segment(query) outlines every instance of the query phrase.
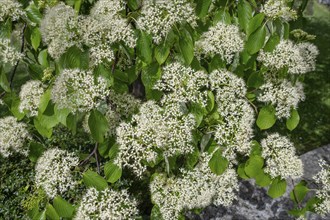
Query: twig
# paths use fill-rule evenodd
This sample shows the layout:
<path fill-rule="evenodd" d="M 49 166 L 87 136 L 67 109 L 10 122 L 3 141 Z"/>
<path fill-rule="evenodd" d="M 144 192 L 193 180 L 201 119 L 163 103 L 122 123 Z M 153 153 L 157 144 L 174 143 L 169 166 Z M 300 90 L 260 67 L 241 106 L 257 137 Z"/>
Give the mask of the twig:
<path fill-rule="evenodd" d="M 15 65 L 10 77 L 10 86 L 11 90 L 13 87 L 13 83 L 14 77 L 16 73 L 17 68 L 19 64 L 20 60 L 18 60 Z M 27 26 L 25 22 L 22 32 L 22 36 L 21 41 L 22 41 L 21 48 L 20 52 L 23 53 L 24 49 L 25 42 L 24 37 L 24 33 Z"/>
<path fill-rule="evenodd" d="M 91 157 L 94 156 L 96 161 L 97 169 L 97 171 L 100 175 L 100 163 L 98 153 L 98 143 L 96 143 L 94 148 L 90 154 L 82 161 L 79 164 L 79 166 L 82 166 L 86 164 L 90 161 Z"/>

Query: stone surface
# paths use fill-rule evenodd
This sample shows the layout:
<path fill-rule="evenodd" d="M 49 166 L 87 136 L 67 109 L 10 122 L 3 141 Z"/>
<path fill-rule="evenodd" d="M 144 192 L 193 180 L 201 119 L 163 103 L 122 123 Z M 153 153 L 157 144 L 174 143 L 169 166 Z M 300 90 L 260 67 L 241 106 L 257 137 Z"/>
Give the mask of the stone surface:
<path fill-rule="evenodd" d="M 240 182 L 240 187 L 238 193 L 239 197 L 231 207 L 216 206 L 212 205 L 204 209 L 199 215 L 187 212 L 186 217 L 191 220 L 294 220 L 295 218 L 289 215 L 287 211 L 293 208 L 294 204 L 289 197 L 289 194 L 293 187 L 293 183 L 288 180 L 288 186 L 285 195 L 279 198 L 275 199 L 270 198 L 267 194 L 267 190 L 264 188 L 256 186 L 253 180 L 245 180 Z M 309 152 L 301 156 L 304 166 L 304 179 L 308 181 L 309 186 L 315 188 L 312 183 L 312 176 L 316 174 L 320 169 L 318 165 L 318 160 L 322 158 L 323 159 L 330 163 L 330 145 L 328 145 Z M 330 215 L 324 218 L 310 212 L 307 217 L 308 220 L 323 220 L 330 219 Z"/>

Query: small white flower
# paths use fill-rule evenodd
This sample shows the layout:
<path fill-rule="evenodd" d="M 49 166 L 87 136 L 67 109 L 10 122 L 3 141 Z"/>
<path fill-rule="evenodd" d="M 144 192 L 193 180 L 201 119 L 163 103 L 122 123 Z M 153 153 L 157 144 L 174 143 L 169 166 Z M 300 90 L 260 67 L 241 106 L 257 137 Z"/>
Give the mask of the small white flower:
<path fill-rule="evenodd" d="M 305 98 L 303 87 L 302 83 L 298 82 L 294 85 L 289 81 L 285 79 L 281 81 L 282 80 L 276 80 L 269 78 L 260 88 L 262 93 L 257 97 L 258 101 L 267 103 L 271 103 L 275 107 L 276 111 L 276 116 L 279 118 L 289 118 L 291 114 L 291 109 L 297 109 L 299 102 L 304 100 Z"/>
<path fill-rule="evenodd" d="M 278 18 L 281 18 L 286 21 L 294 20 L 297 18 L 297 14 L 296 11 L 291 9 L 288 5 L 289 2 L 292 2 L 292 0 L 268 0 L 262 7 L 260 12 L 263 13 L 268 17 L 274 20 Z"/>
<path fill-rule="evenodd" d="M 89 220 L 96 219 L 107 220 L 130 219 L 134 219 L 137 217 L 139 210 L 138 212 L 137 206 L 138 204 L 136 200 L 130 196 L 126 190 L 116 191 L 112 189 L 106 189 L 102 191 L 99 191 L 94 188 L 89 188 L 87 192 L 80 202 L 80 205 L 74 218 L 76 220 Z"/>
<path fill-rule="evenodd" d="M 137 20 L 137 25 L 139 29 L 143 30 L 152 35 L 152 37 L 155 43 L 158 44 L 163 40 L 173 27 L 177 23 L 181 23 L 185 22 L 189 23 L 194 26 L 196 22 L 197 17 L 196 17 L 194 8 L 191 3 L 187 0 L 144 0 L 141 11 L 141 16 Z"/>
<path fill-rule="evenodd" d="M 77 184 L 77 181 L 74 180 L 73 175 L 71 169 L 79 165 L 79 158 L 72 153 L 60 149 L 54 148 L 55 149 L 50 149 L 44 152 L 37 162 L 35 168 L 36 173 L 35 178 L 35 183 L 38 187 L 42 187 L 43 189 L 50 198 L 53 198 L 57 195 L 61 195 L 69 190 L 74 188 Z"/>
<path fill-rule="evenodd" d="M 272 52 L 266 52 L 261 50 L 257 59 L 257 60 L 263 63 L 264 65 L 272 70 L 278 71 L 284 68 L 288 68 L 288 73 L 295 74 L 304 74 L 315 70 L 315 66 L 316 58 L 318 54 L 318 49 L 313 44 L 306 42 L 295 44 L 289 40 L 281 40 L 280 42 Z"/>
<path fill-rule="evenodd" d="M 31 139 L 31 137 L 27 129 L 27 125 L 26 124 L 22 122 L 18 122 L 17 119 L 11 116 L 6 116 L 8 117 L 1 118 L 0 121 L 0 153 L 5 157 L 6 157 L 10 156 L 13 152 L 20 153 L 26 156 L 27 156 L 29 151 L 27 146 L 25 143 L 26 141 Z"/>
<path fill-rule="evenodd" d="M 67 49 L 75 45 L 78 45 L 78 18 L 73 8 L 64 4 L 65 3 L 61 2 L 53 7 L 47 9 L 44 17 L 41 22 L 40 30 L 42 35 L 43 40 L 48 46 L 48 52 L 54 59 L 58 59 L 61 55 L 65 53 Z"/>
<path fill-rule="evenodd" d="M 19 94 L 19 95 L 21 102 L 20 101 L 19 111 L 21 112 L 28 111 L 28 115 L 32 117 L 33 116 L 37 116 L 38 114 L 38 108 L 40 103 L 40 99 L 44 92 L 43 86 L 41 81 L 35 80 L 31 80 L 27 82 L 21 87 L 21 90 Z"/>
<path fill-rule="evenodd" d="M 195 44 L 196 49 L 195 53 L 199 58 L 201 54 L 212 57 L 219 54 L 222 60 L 229 64 L 233 61 L 234 56 L 244 49 L 244 44 L 243 39 L 238 27 L 234 25 L 228 25 L 220 22 L 215 26 L 210 28 L 207 32 L 203 33 L 202 37 Z"/>
<path fill-rule="evenodd" d="M 7 17 L 9 17 L 13 20 L 11 21 L 17 21 L 21 16 L 25 15 L 25 12 L 23 11 L 21 3 L 15 0 L 0 0 L 0 22 L 4 21 Z"/>
<path fill-rule="evenodd" d="M 4 62 L 2 63 L 7 63 L 11 65 L 15 65 L 18 60 L 22 59 L 24 55 L 17 50 L 11 45 L 11 41 L 8 39 L 0 38 L 0 61 Z"/>
<path fill-rule="evenodd" d="M 94 108 L 98 107 L 101 101 L 105 100 L 105 99 L 109 93 L 106 80 L 102 77 L 98 77 L 96 81 L 91 71 L 85 71 L 77 69 L 65 69 L 56 79 L 53 86 L 52 91 L 52 95 L 51 97 L 54 103 L 58 105 L 59 108 L 66 108 L 70 110 L 74 113 L 77 111 L 80 112 L 87 112 Z"/>
<path fill-rule="evenodd" d="M 294 178 L 298 178 L 302 177 L 303 173 L 303 165 L 301 160 L 296 154 L 294 145 L 285 137 L 281 136 L 277 133 L 269 134 L 265 139 L 261 140 L 262 152 L 262 156 L 265 160 L 266 165 L 265 172 L 269 174 L 273 179 L 279 176 L 284 179 L 290 177 Z"/>
<path fill-rule="evenodd" d="M 330 165 L 326 163 L 327 162 L 321 159 L 322 160 L 319 160 L 319 165 L 321 169 L 313 178 L 315 181 L 319 186 L 316 192 L 316 197 L 321 200 L 321 202 L 315 205 L 315 211 L 319 214 L 323 216 L 330 214 Z"/>

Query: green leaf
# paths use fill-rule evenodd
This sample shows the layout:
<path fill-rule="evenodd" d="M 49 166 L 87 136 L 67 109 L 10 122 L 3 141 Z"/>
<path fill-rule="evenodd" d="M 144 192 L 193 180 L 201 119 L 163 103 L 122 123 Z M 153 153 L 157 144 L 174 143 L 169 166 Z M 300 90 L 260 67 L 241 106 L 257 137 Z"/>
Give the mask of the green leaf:
<path fill-rule="evenodd" d="M 46 213 L 47 219 L 54 220 L 60 220 L 60 217 L 57 213 L 55 209 L 51 204 L 47 204 L 46 209 Z"/>
<path fill-rule="evenodd" d="M 33 47 L 36 52 L 41 42 L 41 33 L 39 29 L 39 27 L 38 29 L 37 27 L 33 29 L 31 33 L 31 41 L 32 47 Z"/>
<path fill-rule="evenodd" d="M 164 63 L 169 55 L 170 53 L 170 47 L 164 43 L 161 43 L 161 44 L 155 47 L 155 57 L 157 61 L 160 65 Z"/>
<path fill-rule="evenodd" d="M 269 105 L 270 106 L 264 106 L 260 111 L 258 115 L 257 121 L 256 122 L 258 127 L 262 130 L 268 129 L 272 127 L 275 123 L 276 121 L 276 117 L 275 113 L 276 113 L 275 109 L 273 106 Z"/>
<path fill-rule="evenodd" d="M 137 48 L 136 46 L 137 52 L 137 56 L 144 62 L 148 64 L 150 64 L 152 61 L 152 38 L 146 33 L 142 31 L 140 31 L 139 34 L 137 41 Z"/>
<path fill-rule="evenodd" d="M 43 210 L 45 211 L 36 214 L 33 218 L 33 220 L 46 220 L 46 210 Z"/>
<path fill-rule="evenodd" d="M 89 170 L 88 170 L 84 173 L 83 174 L 83 180 L 84 184 L 88 187 L 93 187 L 100 191 L 105 190 L 108 186 L 108 184 L 106 180 L 97 173 L 93 171 Z"/>
<path fill-rule="evenodd" d="M 264 81 L 263 74 L 262 75 L 261 71 L 257 71 L 259 72 L 253 72 L 249 77 L 247 83 L 248 87 L 255 88 L 259 88 L 262 84 L 263 86 Z"/>
<path fill-rule="evenodd" d="M 49 67 L 48 56 L 47 49 L 45 49 L 41 51 L 40 52 L 38 55 L 38 61 L 40 64 L 41 65 L 44 67 Z"/>
<path fill-rule="evenodd" d="M 254 32 L 250 35 L 247 42 L 246 43 L 245 47 L 250 54 L 254 54 L 258 52 L 263 46 L 266 38 L 266 30 L 264 25 L 260 27 Z"/>
<path fill-rule="evenodd" d="M 57 121 L 65 126 L 67 126 L 67 118 L 70 113 L 70 110 L 68 109 L 59 109 L 56 104 L 54 108 L 54 113 L 57 119 Z"/>
<path fill-rule="evenodd" d="M 41 156 L 45 149 L 44 149 L 43 145 L 40 144 L 35 142 L 30 142 L 29 147 L 29 153 L 28 158 L 29 156 L 30 161 L 35 162 L 37 162 L 38 158 Z"/>
<path fill-rule="evenodd" d="M 191 36 L 189 32 L 185 28 L 180 34 L 179 44 L 180 50 L 186 64 L 189 65 L 192 61 L 194 57 L 194 44 Z"/>
<path fill-rule="evenodd" d="M 74 7 L 76 14 L 80 14 L 79 13 L 81 6 L 83 0 L 75 0 Z"/>
<path fill-rule="evenodd" d="M 34 118 L 34 125 L 36 129 L 39 133 L 40 134 L 45 137 L 48 138 L 50 138 L 52 135 L 52 128 L 49 129 L 43 126 L 37 118 Z"/>
<path fill-rule="evenodd" d="M 75 46 L 74 46 L 72 47 L 71 47 L 60 57 L 58 62 L 59 66 L 59 71 L 61 71 L 64 69 L 72 69 L 76 68 L 83 69 L 88 69 L 89 65 L 89 55 L 87 50 L 83 52 L 82 50 Z"/>
<path fill-rule="evenodd" d="M 249 36 L 260 27 L 264 19 L 264 14 L 260 13 L 256 15 L 252 18 L 251 19 L 248 25 L 247 32 L 247 36 Z"/>
<path fill-rule="evenodd" d="M 155 84 L 161 77 L 161 71 L 158 64 L 159 63 L 155 63 L 155 62 L 143 69 L 142 73 L 141 78 L 142 81 L 144 86 L 148 89 L 152 89 Z"/>
<path fill-rule="evenodd" d="M 200 145 L 201 152 L 205 152 L 204 151 L 210 142 L 212 135 L 210 134 L 207 134 L 203 135 L 203 136 L 201 140 Z"/>
<path fill-rule="evenodd" d="M 249 178 L 246 174 L 244 170 L 245 168 L 245 163 L 241 164 L 238 166 L 237 172 L 238 176 L 242 178 L 243 179 L 249 179 Z"/>
<path fill-rule="evenodd" d="M 268 40 L 263 49 L 264 51 L 268 52 L 272 52 L 276 47 L 278 45 L 280 41 L 280 36 L 279 38 L 278 34 L 274 33 Z"/>
<path fill-rule="evenodd" d="M 101 143 L 104 141 L 104 137 L 107 131 L 108 131 L 108 127 L 109 125 L 107 120 L 103 114 L 97 110 L 93 110 L 90 114 L 88 121 L 89 129 L 90 127 L 91 134 L 94 140 L 100 143 Z"/>
<path fill-rule="evenodd" d="M 262 187 L 265 187 L 271 184 L 272 180 L 270 176 L 263 171 L 261 172 L 256 176 L 255 175 L 256 184 Z"/>
<path fill-rule="evenodd" d="M 68 202 L 59 196 L 56 196 L 53 201 L 53 205 L 56 211 L 60 217 L 68 218 L 72 218 L 73 216 L 74 211 L 74 207 Z"/>
<path fill-rule="evenodd" d="M 221 151 L 219 148 L 213 155 L 208 164 L 212 172 L 218 175 L 220 175 L 224 173 L 227 168 L 229 164 L 228 160 L 221 155 Z"/>
<path fill-rule="evenodd" d="M 252 148 L 250 153 L 251 157 L 252 155 L 256 155 L 261 156 L 262 149 L 261 145 L 256 141 L 254 139 L 251 143 L 251 148 Z"/>
<path fill-rule="evenodd" d="M 128 0 L 127 3 L 128 7 L 132 10 L 137 10 L 139 8 L 139 4 L 138 4 L 137 0 Z"/>
<path fill-rule="evenodd" d="M 305 181 L 301 181 L 301 182 L 297 184 L 291 192 L 290 194 L 290 198 L 296 203 L 298 203 L 302 202 L 306 195 L 309 191 L 310 190 L 306 187 L 306 183 Z"/>
<path fill-rule="evenodd" d="M 268 191 L 268 195 L 275 199 L 283 195 L 286 191 L 286 187 L 287 185 L 286 180 L 283 180 L 279 178 L 275 178 L 270 186 Z"/>
<path fill-rule="evenodd" d="M 199 160 L 200 153 L 199 152 L 196 148 L 192 153 L 186 155 L 186 165 L 189 169 L 193 169 L 196 164 Z"/>
<path fill-rule="evenodd" d="M 13 95 L 13 99 L 12 101 L 10 110 L 15 117 L 19 120 L 23 119 L 25 115 L 25 113 L 20 112 L 19 109 L 20 101 L 18 97 L 14 96 Z"/>
<path fill-rule="evenodd" d="M 291 115 L 290 116 L 287 120 L 286 123 L 286 127 L 291 131 L 295 129 L 299 123 L 300 119 L 300 117 L 298 111 L 296 109 L 292 109 L 291 111 Z"/>
<path fill-rule="evenodd" d="M 209 67 L 208 69 L 210 73 L 214 70 L 222 68 L 225 68 L 226 66 L 226 62 L 223 61 L 219 55 L 215 55 L 212 59 L 208 66 Z"/>
<path fill-rule="evenodd" d="M 254 156 L 251 156 L 247 162 L 246 162 L 244 170 L 246 174 L 250 177 L 254 178 L 255 177 L 264 171 L 262 170 L 264 163 L 264 159 L 260 156 L 256 155 L 252 155 Z"/>
<path fill-rule="evenodd" d="M 51 96 L 51 89 L 47 89 L 41 97 L 40 100 L 38 110 L 38 114 L 40 114 L 44 113 L 49 103 Z"/>
<path fill-rule="evenodd" d="M 7 92 L 11 92 L 10 85 L 8 81 L 7 77 L 4 71 L 3 72 L 1 67 L 0 69 L 1 73 L 0 80 L 0 85 L 3 89 L 3 90 Z"/>
<path fill-rule="evenodd" d="M 71 113 L 67 116 L 66 121 L 66 125 L 68 129 L 69 127 L 69 130 L 71 130 L 73 134 L 76 134 L 77 129 L 78 115 L 75 115 Z"/>
<path fill-rule="evenodd" d="M 213 20 L 213 25 L 215 25 L 219 22 L 221 22 L 227 24 L 231 24 L 231 17 L 228 11 L 225 7 L 223 8 L 222 8 L 218 11 L 215 13 Z"/>
<path fill-rule="evenodd" d="M 151 211 L 150 220 L 163 220 L 163 218 L 158 206 L 156 205 L 154 205 Z"/>
<path fill-rule="evenodd" d="M 114 159 L 117 155 L 119 151 L 119 145 L 117 144 L 115 144 L 110 148 L 109 153 L 109 157 L 110 159 Z"/>
<path fill-rule="evenodd" d="M 208 13 L 208 11 L 212 2 L 212 0 L 197 0 L 196 9 L 196 15 L 200 18 L 204 18 Z"/>
<path fill-rule="evenodd" d="M 215 99 L 214 95 L 212 91 L 208 91 L 207 95 L 208 99 L 207 100 L 207 104 L 206 109 L 210 112 L 214 109 L 215 103 Z"/>
<path fill-rule="evenodd" d="M 33 3 L 30 3 L 28 7 L 25 10 L 29 19 L 33 22 L 39 25 L 40 25 L 40 22 L 42 18 L 42 15 L 36 5 L 32 2 Z"/>
<path fill-rule="evenodd" d="M 104 171 L 107 181 L 111 183 L 115 183 L 122 175 L 122 169 L 115 164 L 111 163 L 113 162 L 107 162 L 104 167 Z"/>
<path fill-rule="evenodd" d="M 240 0 L 238 6 L 237 10 L 238 16 L 238 20 L 240 25 L 246 33 L 248 28 L 249 22 L 252 17 L 252 13 L 253 11 L 251 5 L 245 0 Z"/>

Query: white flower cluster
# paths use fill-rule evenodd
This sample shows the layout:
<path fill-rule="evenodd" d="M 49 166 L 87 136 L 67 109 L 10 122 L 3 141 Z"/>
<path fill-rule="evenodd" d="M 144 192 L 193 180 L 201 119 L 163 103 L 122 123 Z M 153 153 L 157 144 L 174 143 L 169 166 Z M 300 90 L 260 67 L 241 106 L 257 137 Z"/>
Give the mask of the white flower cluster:
<path fill-rule="evenodd" d="M 98 107 L 101 101 L 105 100 L 105 99 L 109 93 L 106 80 L 100 76 L 95 80 L 92 72 L 76 69 L 65 69 L 56 79 L 53 86 L 52 91 L 52 99 L 55 104 L 57 104 L 59 108 L 66 108 L 75 113 L 76 111 L 81 112 L 87 112 L 94 108 Z"/>
<path fill-rule="evenodd" d="M 35 182 L 36 186 L 41 187 L 50 198 L 53 198 L 57 195 L 61 195 L 71 189 L 74 189 L 77 183 L 74 179 L 71 169 L 79 165 L 79 158 L 73 154 L 61 149 L 54 148 L 46 151 L 39 157 L 35 167 L 36 174 L 35 175 Z"/>
<path fill-rule="evenodd" d="M 132 48 L 135 47 L 136 42 L 136 38 L 133 30 L 131 26 L 126 19 L 122 18 L 119 12 L 125 9 L 123 1 L 113 0 L 99 0 L 94 6 L 91 10 L 90 15 L 85 17 L 81 19 L 80 30 L 82 42 L 91 48 L 90 53 L 92 65 L 95 66 L 100 63 L 104 61 L 112 61 L 114 58 L 114 54 L 111 45 L 115 43 L 120 41 L 124 42 L 127 46 Z"/>
<path fill-rule="evenodd" d="M 4 21 L 7 17 L 10 17 L 12 21 L 14 21 L 18 20 L 21 16 L 25 15 L 25 13 L 22 9 L 22 4 L 15 0 L 0 0 L 0 22 Z"/>
<path fill-rule="evenodd" d="M 19 112 L 23 112 L 27 111 L 29 116 L 31 117 L 39 115 L 38 114 L 38 109 L 41 97 L 43 95 L 44 91 L 43 85 L 41 81 L 37 80 L 30 80 L 23 85 L 19 94 L 20 99 Z"/>
<path fill-rule="evenodd" d="M 265 172 L 269 174 L 273 179 L 279 176 L 284 179 L 290 177 L 294 178 L 298 178 L 302 177 L 303 173 L 303 165 L 301 160 L 296 154 L 294 145 L 285 137 L 281 136 L 277 133 L 269 134 L 265 139 L 261 140 L 262 152 L 262 156 L 265 160 L 266 163 Z"/>
<path fill-rule="evenodd" d="M 235 55 L 242 51 L 244 47 L 244 43 L 242 35 L 239 30 L 239 27 L 233 25 L 229 25 L 219 22 L 216 26 L 212 27 L 206 32 L 202 35 L 200 39 L 195 44 L 196 49 L 195 53 L 199 58 L 201 54 L 208 56 L 220 55 L 221 59 L 228 64 L 232 62 Z"/>
<path fill-rule="evenodd" d="M 11 65 L 15 65 L 17 61 L 21 59 L 24 55 L 18 51 L 11 45 L 11 41 L 9 39 L 1 38 L 0 39 L 0 61 L 4 62 L 2 63 L 7 63 Z"/>
<path fill-rule="evenodd" d="M 210 168 L 208 166 L 208 161 L 211 157 L 203 155 L 205 158 L 191 171 L 182 170 L 182 177 L 174 178 L 168 178 L 164 175 L 157 175 L 152 181 L 150 185 L 151 198 L 154 203 L 158 205 L 163 218 L 167 220 L 176 220 L 184 209 L 202 208 L 211 204 L 228 206 L 231 205 L 236 196 L 235 192 L 238 190 L 238 182 L 237 175 L 234 169 L 229 168 L 221 175 L 217 175 L 211 172 Z"/>
<path fill-rule="evenodd" d="M 78 17 L 72 7 L 66 5 L 62 2 L 53 7 L 47 9 L 44 17 L 41 22 L 40 30 L 42 35 L 43 40 L 48 46 L 48 52 L 54 59 L 58 59 L 62 54 L 66 52 L 67 49 L 74 45 L 78 45 Z"/>
<path fill-rule="evenodd" d="M 234 162 L 237 152 L 244 154 L 248 154 L 251 146 L 250 142 L 253 136 L 253 127 L 255 120 L 255 115 L 253 109 L 245 98 L 246 92 L 246 86 L 244 80 L 226 70 L 222 69 L 213 71 L 209 76 L 210 80 L 211 88 L 215 93 L 215 99 L 218 105 L 218 112 L 223 120 L 216 126 L 216 128 L 214 136 L 216 141 L 221 147 L 225 147 L 223 154 L 230 161 Z"/>
<path fill-rule="evenodd" d="M 262 93 L 257 97 L 258 101 L 267 103 L 271 103 L 275 107 L 276 111 L 276 116 L 279 118 L 289 118 L 291 114 L 291 109 L 297 109 L 299 102 L 305 99 L 303 88 L 303 83 L 298 82 L 294 85 L 289 81 L 285 79 L 283 80 L 274 80 L 269 79 L 260 88 Z"/>
<path fill-rule="evenodd" d="M 13 152 L 20 153 L 26 156 L 27 156 L 29 151 L 27 146 L 25 143 L 26 141 L 31 139 L 31 137 L 27 129 L 27 125 L 26 124 L 22 122 L 18 122 L 17 119 L 11 116 L 6 116 L 8 117 L 1 118 L 0 121 L 0 153 L 5 157 L 9 157 L 12 153 Z"/>
<path fill-rule="evenodd" d="M 133 115 L 131 123 L 121 123 L 117 130 L 117 142 L 119 145 L 119 152 L 115 162 L 118 166 L 127 167 L 133 171 L 137 176 L 141 177 L 146 168 L 142 161 L 146 161 L 151 163 L 156 161 L 158 155 L 155 150 L 161 151 L 165 157 L 169 157 L 179 154 L 186 154 L 192 152 L 194 148 L 192 144 L 193 138 L 192 132 L 196 124 L 193 114 L 179 116 L 180 109 L 176 109 L 177 105 L 168 106 L 163 109 L 153 101 L 149 101 L 141 105 L 139 114 Z"/>
<path fill-rule="evenodd" d="M 264 65 L 272 70 L 280 70 L 284 68 L 288 68 L 288 73 L 295 74 L 302 74 L 313 71 L 315 70 L 315 66 L 316 58 L 319 52 L 316 46 L 310 43 L 306 42 L 295 44 L 289 40 L 281 40 L 280 42 L 272 52 L 266 52 L 261 50 L 257 59 L 258 61 L 263 62 Z"/>
<path fill-rule="evenodd" d="M 105 220 L 131 219 L 135 219 L 138 215 L 138 211 L 137 206 L 138 204 L 136 200 L 130 196 L 126 190 L 116 191 L 112 189 L 106 189 L 102 191 L 99 191 L 94 188 L 89 188 L 87 192 L 81 201 L 80 205 L 74 218 L 76 220 L 92 220 L 96 219 Z"/>
<path fill-rule="evenodd" d="M 135 98 L 131 95 L 126 93 L 120 94 L 116 93 L 112 90 L 111 89 L 109 95 L 110 103 L 106 112 L 105 115 L 109 125 L 108 135 L 111 136 L 115 136 L 116 134 L 116 129 L 122 121 L 123 122 L 132 117 L 133 114 L 137 112 L 141 104 L 140 100 L 139 100 Z M 88 122 L 89 114 L 87 114 L 83 123 L 83 127 L 85 131 L 85 132 L 90 133 L 90 128 L 89 130 Z"/>
<path fill-rule="evenodd" d="M 319 160 L 319 166 L 321 167 L 321 171 L 318 172 L 313 178 L 318 185 L 319 187 L 316 192 L 316 197 L 322 201 L 316 205 L 315 210 L 317 213 L 323 216 L 330 213 L 330 165 L 326 163 L 327 162 L 321 159 L 322 160 Z"/>
<path fill-rule="evenodd" d="M 294 20 L 297 18 L 297 14 L 295 10 L 294 10 L 287 6 L 289 2 L 292 2 L 292 0 L 268 0 L 263 6 L 260 11 L 260 12 L 265 14 L 268 17 L 274 20 L 280 18 L 281 18 L 286 21 Z"/>
<path fill-rule="evenodd" d="M 177 62 L 168 65 L 163 68 L 162 78 L 155 84 L 154 88 L 164 92 L 165 94 L 162 100 L 162 104 L 179 103 L 184 103 L 193 102 L 202 104 L 205 107 L 206 103 L 207 92 L 201 90 L 208 87 L 208 76 L 205 72 L 201 71 L 195 71 L 189 67 L 186 67 L 181 64 Z"/>
<path fill-rule="evenodd" d="M 155 43 L 158 44 L 163 40 L 173 27 L 177 23 L 181 23 L 185 22 L 189 23 L 194 26 L 196 22 L 197 17 L 196 17 L 193 5 L 191 4 L 189 0 L 144 0 L 141 11 L 141 16 L 137 20 L 137 26 L 141 29 L 152 35 L 152 37 Z"/>

